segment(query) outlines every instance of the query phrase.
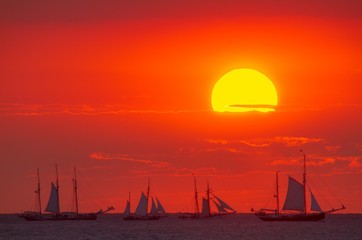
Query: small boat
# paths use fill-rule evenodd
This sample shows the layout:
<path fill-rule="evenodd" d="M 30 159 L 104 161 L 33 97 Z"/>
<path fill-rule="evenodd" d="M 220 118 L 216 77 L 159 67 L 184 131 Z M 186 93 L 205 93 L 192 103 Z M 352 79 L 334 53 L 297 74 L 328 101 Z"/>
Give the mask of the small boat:
<path fill-rule="evenodd" d="M 123 216 L 123 219 L 127 221 L 130 220 L 159 220 L 161 216 L 162 217 L 163 217 L 167 216 L 164 208 L 161 203 L 156 196 L 152 196 L 151 198 L 152 202 L 151 205 L 151 209 L 149 212 L 148 209 L 149 202 L 150 196 L 150 178 L 148 181 L 148 185 L 147 194 L 141 193 L 140 199 L 135 212 L 133 215 L 131 212 L 131 201 L 130 192 L 129 194 L 129 198 L 127 201 Z"/>
<path fill-rule="evenodd" d="M 37 176 L 38 180 L 37 189 L 35 192 L 37 196 L 38 211 L 25 211 L 18 216 L 30 221 L 41 221 L 74 220 L 96 220 L 99 214 L 102 214 L 110 211 L 114 209 L 113 207 L 108 207 L 105 211 L 101 210 L 97 212 L 87 213 L 79 213 L 78 194 L 77 190 L 78 188 L 75 167 L 74 170 L 73 186 L 75 201 L 75 212 L 60 212 L 59 190 L 58 171 L 56 164 L 56 183 L 51 182 L 51 190 L 47 206 L 46 205 L 45 213 L 42 212 L 40 190 L 40 180 L 39 169 L 37 169 Z"/>
<path fill-rule="evenodd" d="M 206 198 L 202 197 L 202 209 L 201 213 L 199 210 L 198 195 L 196 181 L 196 179 L 194 176 L 194 212 L 180 212 L 179 214 L 179 218 L 188 219 L 194 219 L 207 218 L 211 217 L 227 215 L 229 214 L 236 213 L 236 211 L 232 208 L 225 202 L 215 195 L 213 194 L 212 190 L 209 185 L 209 182 L 207 182 Z M 215 206 L 217 210 L 217 212 L 213 211 L 211 211 L 211 201 Z"/>
<path fill-rule="evenodd" d="M 345 209 L 345 206 L 342 204 L 340 208 L 323 211 L 320 206 L 316 198 L 309 188 L 310 198 L 310 207 L 307 211 L 307 196 L 306 192 L 307 188 L 306 171 L 306 158 L 303 152 L 304 162 L 303 182 L 301 183 L 295 179 L 289 176 L 288 183 L 288 188 L 286 198 L 282 210 L 280 209 L 279 202 L 279 185 L 278 172 L 276 172 L 276 193 L 274 197 L 276 198 L 276 209 L 261 209 L 255 212 L 252 208 L 254 215 L 258 217 L 264 221 L 315 221 L 324 220 L 326 213 L 329 213 Z"/>

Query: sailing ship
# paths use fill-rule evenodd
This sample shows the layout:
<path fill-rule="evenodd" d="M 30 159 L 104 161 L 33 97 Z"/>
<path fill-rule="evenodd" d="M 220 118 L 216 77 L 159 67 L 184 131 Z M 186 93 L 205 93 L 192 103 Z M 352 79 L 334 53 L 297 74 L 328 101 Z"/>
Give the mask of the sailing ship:
<path fill-rule="evenodd" d="M 166 216 L 166 212 L 164 208 L 161 203 L 156 196 L 151 196 L 151 208 L 148 212 L 148 208 L 150 196 L 150 180 L 149 178 L 148 183 L 147 194 L 141 193 L 140 199 L 137 206 L 136 210 L 134 214 L 131 213 L 131 196 L 129 192 L 129 198 L 127 201 L 123 216 L 124 221 L 125 220 L 159 220 L 161 216 L 162 217 Z"/>
<path fill-rule="evenodd" d="M 99 214 L 105 213 L 110 211 L 114 209 L 113 207 L 108 207 L 105 211 L 101 210 L 97 212 L 87 213 L 79 213 L 78 195 L 77 191 L 78 187 L 75 167 L 74 169 L 73 188 L 75 200 L 75 211 L 71 212 L 60 212 L 59 189 L 58 170 L 56 164 L 56 179 L 55 184 L 51 181 L 51 189 L 49 199 L 45 210 L 46 214 L 42 212 L 40 191 L 40 180 L 39 169 L 37 169 L 37 180 L 38 178 L 37 190 L 35 191 L 37 199 L 38 211 L 26 211 L 18 215 L 29 221 L 38 221 L 61 220 L 96 220 Z"/>
<path fill-rule="evenodd" d="M 202 209 L 200 213 L 199 206 L 198 193 L 197 188 L 196 179 L 194 176 L 194 212 L 181 212 L 179 216 L 179 218 L 188 218 L 195 219 L 206 218 L 225 215 L 235 213 L 237 212 L 232 208 L 225 202 L 215 195 L 209 185 L 209 182 L 207 182 L 206 197 L 202 197 Z M 212 211 L 211 211 L 211 201 L 215 206 L 218 212 Z"/>
<path fill-rule="evenodd" d="M 345 209 L 345 206 L 342 204 L 340 208 L 323 211 L 320 206 L 316 198 L 309 187 L 310 199 L 310 206 L 308 211 L 307 208 L 307 196 L 306 163 L 306 158 L 304 152 L 301 150 L 303 153 L 304 164 L 303 179 L 302 183 L 293 178 L 289 176 L 288 181 L 288 188 L 286 198 L 282 209 L 280 209 L 279 198 L 279 185 L 278 172 L 276 172 L 276 193 L 274 197 L 276 198 L 276 209 L 261 209 L 253 213 L 262 220 L 265 221 L 315 221 L 324 220 L 326 213 L 329 213 Z"/>

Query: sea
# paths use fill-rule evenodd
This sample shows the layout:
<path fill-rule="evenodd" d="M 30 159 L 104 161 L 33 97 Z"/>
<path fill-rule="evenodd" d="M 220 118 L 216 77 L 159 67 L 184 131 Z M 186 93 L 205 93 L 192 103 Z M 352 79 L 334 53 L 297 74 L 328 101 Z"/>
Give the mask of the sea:
<path fill-rule="evenodd" d="M 0 215 L 0 239 L 22 240 L 45 239 L 63 240 L 68 239 L 72 240 L 113 239 L 121 240 L 134 239 L 181 240 L 192 240 L 203 239 L 212 240 L 243 239 L 270 240 L 274 239 L 297 240 L 301 239 L 310 240 L 362 240 L 362 214 L 335 214 L 327 215 L 325 220 L 317 222 L 264 222 L 260 220 L 255 216 L 251 214 L 236 214 L 206 219 L 179 219 L 176 214 L 154 221 L 123 221 L 121 214 L 105 214 L 100 216 L 97 221 L 56 221 L 30 222 L 18 217 L 15 215 Z"/>

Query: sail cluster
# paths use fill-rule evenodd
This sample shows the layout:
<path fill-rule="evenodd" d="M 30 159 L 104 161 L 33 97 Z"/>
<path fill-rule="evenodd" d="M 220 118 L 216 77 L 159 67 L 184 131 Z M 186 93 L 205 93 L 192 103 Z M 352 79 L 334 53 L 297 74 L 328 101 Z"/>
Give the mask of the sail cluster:
<path fill-rule="evenodd" d="M 225 213 L 234 212 L 236 211 L 232 208 L 226 203 L 218 197 L 214 195 L 214 197 L 212 200 L 217 209 L 218 213 L 222 214 Z M 209 199 L 204 198 L 202 198 L 202 210 L 201 215 L 204 217 L 211 216 L 210 201 L 207 200 Z"/>
<path fill-rule="evenodd" d="M 142 216 L 144 217 L 149 215 L 152 216 L 156 216 L 160 214 L 161 213 L 165 214 L 166 212 L 160 201 L 159 201 L 157 197 L 152 197 L 151 208 L 150 212 L 148 214 L 148 200 L 146 195 L 142 192 L 137 206 L 134 214 L 137 216 Z M 126 216 L 130 216 L 131 214 L 130 203 L 131 202 L 127 201 L 126 206 L 124 211 L 124 215 Z"/>
<path fill-rule="evenodd" d="M 287 195 L 283 206 L 283 210 L 289 210 L 294 211 L 305 212 L 304 199 L 304 188 L 303 184 L 302 184 L 293 178 L 289 176 Z M 310 210 L 312 211 L 316 211 L 320 212 L 322 211 L 316 199 L 311 190 L 310 189 L 311 203 Z"/>

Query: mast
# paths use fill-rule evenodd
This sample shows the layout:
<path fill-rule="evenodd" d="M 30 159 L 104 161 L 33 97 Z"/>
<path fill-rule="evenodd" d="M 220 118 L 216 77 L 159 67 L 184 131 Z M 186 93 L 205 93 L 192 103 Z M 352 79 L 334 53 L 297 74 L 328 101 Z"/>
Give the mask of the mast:
<path fill-rule="evenodd" d="M 199 214 L 199 210 L 198 199 L 198 195 L 196 182 L 196 178 L 194 175 L 194 181 L 195 195 L 195 209 L 198 216 Z"/>
<path fill-rule="evenodd" d="M 41 190 L 40 187 L 40 180 L 39 167 L 37 170 L 37 176 L 38 180 L 37 191 L 38 200 L 39 210 L 39 214 L 43 213 L 42 212 L 41 202 L 40 191 Z"/>
<path fill-rule="evenodd" d="M 211 215 L 210 204 L 210 191 L 209 182 L 207 179 L 207 192 L 206 190 L 207 196 L 208 208 L 208 212 L 210 216 Z"/>
<path fill-rule="evenodd" d="M 131 216 L 131 194 L 129 191 L 129 216 Z"/>
<path fill-rule="evenodd" d="M 148 204 L 149 200 L 150 186 L 150 179 L 149 177 L 148 182 L 147 197 L 146 211 L 146 215 L 148 215 Z"/>
<path fill-rule="evenodd" d="M 78 214 L 79 212 L 78 201 L 77 184 L 76 169 L 74 166 L 74 175 L 73 184 L 75 197 L 75 201 L 76 213 Z"/>
<path fill-rule="evenodd" d="M 59 202 L 59 184 L 58 175 L 58 171 L 57 164 L 55 164 L 56 174 L 56 183 L 57 197 L 57 201 L 59 205 L 60 205 Z M 60 213 L 60 206 L 59 207 L 59 212 L 57 213 Z"/>
<path fill-rule="evenodd" d="M 303 177 L 303 181 L 304 197 L 304 214 L 308 213 L 307 212 L 306 193 L 306 158 L 304 153 L 303 150 L 299 150 L 303 153 L 303 157 L 304 161 L 303 163 L 304 165 Z"/>
<path fill-rule="evenodd" d="M 281 213 L 280 212 L 279 199 L 279 186 L 278 175 L 279 171 L 276 171 L 276 198 L 277 214 Z"/>

